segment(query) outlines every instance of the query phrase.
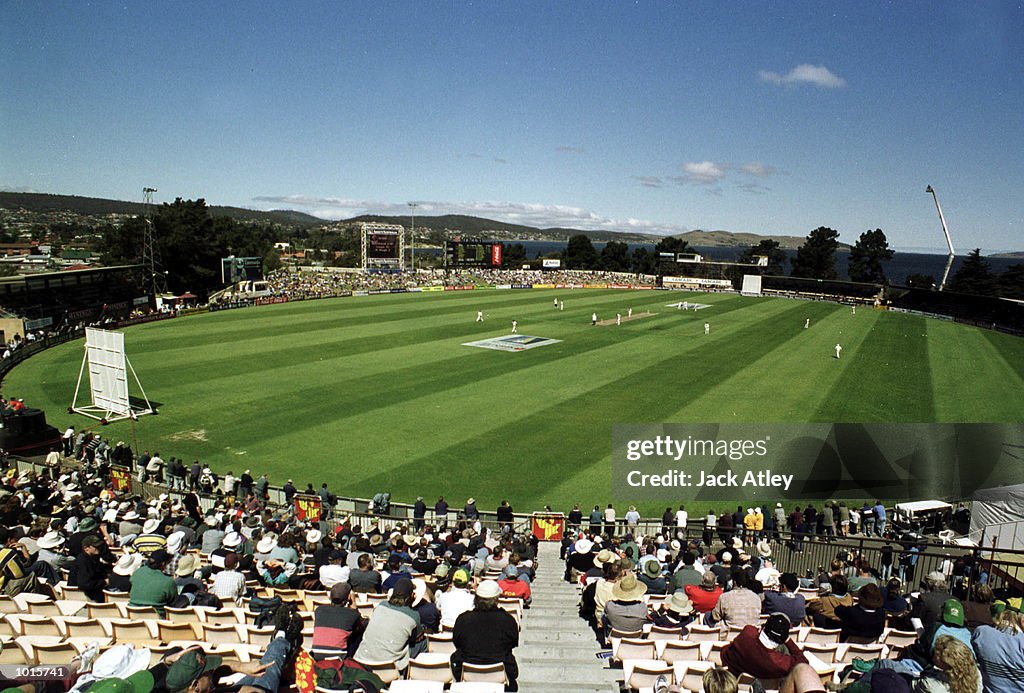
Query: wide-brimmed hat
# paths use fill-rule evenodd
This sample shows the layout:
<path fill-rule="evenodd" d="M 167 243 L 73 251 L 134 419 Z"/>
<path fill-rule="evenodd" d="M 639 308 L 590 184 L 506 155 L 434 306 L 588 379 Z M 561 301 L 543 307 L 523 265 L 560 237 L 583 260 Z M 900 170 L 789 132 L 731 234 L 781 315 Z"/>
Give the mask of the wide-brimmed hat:
<path fill-rule="evenodd" d="M 592 550 L 594 545 L 592 541 L 585 537 L 584 537 L 577 540 L 574 545 L 574 551 L 578 553 L 584 554 L 588 553 Z"/>
<path fill-rule="evenodd" d="M 758 555 L 762 558 L 766 558 L 771 556 L 772 552 L 770 543 L 766 540 L 762 540 L 757 543 L 756 547 Z"/>
<path fill-rule="evenodd" d="M 221 542 L 223 547 L 228 548 L 234 548 L 242 544 L 243 538 L 239 533 L 232 531 L 225 534 Z"/>
<path fill-rule="evenodd" d="M 615 599 L 623 601 L 634 601 L 640 599 L 647 591 L 647 586 L 639 581 L 632 573 L 628 573 L 613 584 L 612 593 Z"/>
<path fill-rule="evenodd" d="M 167 538 L 166 547 L 169 553 L 174 554 L 178 553 L 181 551 L 185 536 L 184 532 L 177 531 L 171 533 Z"/>
<path fill-rule="evenodd" d="M 652 578 L 656 578 L 660 576 L 662 571 L 662 567 L 659 561 L 655 560 L 648 560 L 644 565 L 644 572 L 647 577 Z"/>
<path fill-rule="evenodd" d="M 266 535 L 256 544 L 256 553 L 260 553 L 263 554 L 268 553 L 278 546 L 277 541 L 273 535 Z"/>
<path fill-rule="evenodd" d="M 81 520 L 78 529 L 79 532 L 89 532 L 96 529 L 98 527 L 98 523 L 95 518 L 91 517 L 86 517 Z"/>
<path fill-rule="evenodd" d="M 92 666 L 92 675 L 100 679 L 113 678 L 127 678 L 141 671 L 146 671 L 151 663 L 152 655 L 149 649 L 145 648 L 136 649 L 130 645 L 119 644 L 111 647 L 97 657 Z"/>
<path fill-rule="evenodd" d="M 371 546 L 377 546 L 381 545 L 384 541 L 382 534 L 375 534 L 370 537 L 370 542 L 369 542 Z"/>
<path fill-rule="evenodd" d="M 427 583 L 421 578 L 412 578 L 412 582 L 414 590 L 413 595 L 413 601 L 411 605 L 414 609 L 423 601 L 428 589 Z"/>
<path fill-rule="evenodd" d="M 145 555 L 138 553 L 124 553 L 117 561 L 113 567 L 113 572 L 119 575 L 126 576 L 132 575 L 145 561 Z"/>
<path fill-rule="evenodd" d="M 678 614 L 684 616 L 691 614 L 695 609 L 684 591 L 675 591 L 670 598 L 665 601 L 665 608 Z"/>
<path fill-rule="evenodd" d="M 62 535 L 55 531 L 49 531 L 37 540 L 37 546 L 42 549 L 52 549 L 61 545 L 65 542 L 65 538 Z"/>
<path fill-rule="evenodd" d="M 595 567 L 602 568 L 604 564 L 609 563 L 615 560 L 615 554 L 609 549 L 603 549 L 594 557 L 593 562 Z"/>
<path fill-rule="evenodd" d="M 322 532 L 318 529 L 311 529 L 306 532 L 305 538 L 307 543 L 314 544 L 319 543 L 322 539 Z"/>
<path fill-rule="evenodd" d="M 502 594 L 502 590 L 496 581 L 492 580 L 483 580 L 477 587 L 475 591 L 476 596 L 487 599 L 493 599 L 497 598 Z"/>
<path fill-rule="evenodd" d="M 248 516 L 245 521 L 245 526 L 248 528 L 253 529 L 259 526 L 260 522 L 259 518 L 255 516 Z"/>
<path fill-rule="evenodd" d="M 183 577 L 191 576 L 198 568 L 200 562 L 197 555 L 189 553 L 182 556 L 177 565 L 175 572 L 178 576 Z"/>
<path fill-rule="evenodd" d="M 743 548 L 743 541 L 738 537 L 732 537 L 732 548 L 737 551 Z"/>
<path fill-rule="evenodd" d="M 160 518 L 149 518 L 144 524 L 143 529 L 143 533 L 153 533 L 159 528 L 160 524 Z"/>

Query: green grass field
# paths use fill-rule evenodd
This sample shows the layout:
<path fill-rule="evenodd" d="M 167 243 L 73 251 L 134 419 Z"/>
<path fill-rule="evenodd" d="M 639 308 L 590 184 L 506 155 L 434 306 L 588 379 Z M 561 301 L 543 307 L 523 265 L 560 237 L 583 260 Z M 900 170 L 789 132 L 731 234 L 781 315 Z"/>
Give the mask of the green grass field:
<path fill-rule="evenodd" d="M 138 448 L 210 463 L 218 472 L 268 471 L 274 484 L 293 477 L 297 485 L 327 481 L 337 494 L 365 496 L 387 489 L 398 502 L 444 494 L 456 506 L 472 493 L 484 509 L 508 497 L 517 510 L 605 503 L 610 499 L 612 424 L 663 422 L 1024 422 L 1024 340 L 947 322 L 875 310 L 789 300 L 652 291 L 585 290 L 477 291 L 331 299 L 208 314 L 126 329 L 126 351 L 150 399 L 161 404 L 158 416 L 103 427 L 104 437 L 137 442 Z M 47 351 L 16 368 L 4 381 L 4 392 L 45 409 L 53 426 L 88 426 L 91 420 L 67 415 L 82 359 L 82 340 Z M 521 334 L 560 339 L 560 343 L 514 354 L 465 346 L 461 343 L 508 334 L 515 318 Z M 657 315 L 605 327 L 590 326 L 592 311 L 605 320 L 630 309 Z M 665 305 L 682 299 L 712 304 L 701 312 L 680 311 Z M 651 514 L 663 509 L 664 503 L 636 503 Z M 552 308 L 553 296 L 565 301 L 564 313 Z M 487 314 L 484 323 L 473 322 L 478 308 Z M 842 360 L 833 357 L 836 342 L 843 344 Z"/>

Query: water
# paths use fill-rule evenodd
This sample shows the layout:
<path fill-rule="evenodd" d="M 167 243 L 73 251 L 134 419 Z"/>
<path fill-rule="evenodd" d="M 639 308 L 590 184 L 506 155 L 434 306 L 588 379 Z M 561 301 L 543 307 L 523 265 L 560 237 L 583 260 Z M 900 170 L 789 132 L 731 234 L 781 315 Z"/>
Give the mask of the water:
<path fill-rule="evenodd" d="M 940 281 L 948 257 L 943 254 L 901 252 L 897 251 L 892 259 L 883 266 L 891 284 L 902 285 L 908 276 L 916 274 L 932 276 L 936 282 Z M 552 253 L 565 251 L 566 242 L 550 241 L 519 241 L 525 247 L 527 258 L 532 259 Z M 734 261 L 745 251 L 746 247 L 698 247 L 694 249 L 707 259 L 717 261 Z M 1024 259 L 1016 258 L 985 258 L 993 272 L 997 274 L 1002 273 L 1013 264 L 1024 264 Z M 842 279 L 847 279 L 849 252 L 837 252 L 837 269 Z M 955 259 L 949 277 L 954 276 L 966 257 L 965 253 Z M 627 244 L 631 251 L 639 246 L 653 252 L 655 244 Z M 440 253 L 440 249 L 417 249 L 417 253 L 435 255 Z M 796 250 L 784 250 L 790 261 L 796 254 Z M 594 247 L 600 252 L 606 243 L 594 242 Z M 785 268 L 788 275 L 791 265 L 787 261 Z M 517 241 L 506 241 L 508 245 Z"/>

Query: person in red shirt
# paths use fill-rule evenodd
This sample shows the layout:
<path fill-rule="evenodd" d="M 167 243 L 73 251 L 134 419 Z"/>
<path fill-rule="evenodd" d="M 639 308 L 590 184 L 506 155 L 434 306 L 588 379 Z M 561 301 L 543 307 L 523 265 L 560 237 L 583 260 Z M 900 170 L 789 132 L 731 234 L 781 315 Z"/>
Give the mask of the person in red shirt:
<path fill-rule="evenodd" d="M 686 585 L 684 589 L 686 595 L 692 604 L 695 611 L 702 614 L 713 610 L 724 590 L 717 582 L 715 574 L 710 570 L 706 570 L 702 576 L 702 581 L 700 585 Z"/>
<path fill-rule="evenodd" d="M 790 638 L 790 621 L 784 614 L 777 613 L 771 615 L 760 630 L 754 626 L 748 624 L 721 652 L 722 663 L 736 676 L 746 673 L 760 680 L 785 678 L 796 665 L 808 661 L 798 646 Z"/>
<path fill-rule="evenodd" d="M 497 583 L 502 592 L 502 597 L 509 598 L 513 597 L 523 599 L 523 607 L 529 607 L 531 600 L 531 590 L 529 584 L 518 579 L 519 575 L 517 566 L 509 565 L 503 572 L 504 578 Z"/>

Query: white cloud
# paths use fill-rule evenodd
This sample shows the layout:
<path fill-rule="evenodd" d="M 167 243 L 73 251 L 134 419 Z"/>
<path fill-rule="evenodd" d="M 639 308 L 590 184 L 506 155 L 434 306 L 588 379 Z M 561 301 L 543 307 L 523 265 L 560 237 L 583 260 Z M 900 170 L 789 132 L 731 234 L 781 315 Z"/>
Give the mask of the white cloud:
<path fill-rule="evenodd" d="M 823 88 L 840 88 L 846 86 L 846 81 L 822 65 L 799 64 L 784 75 L 776 72 L 763 70 L 759 72 L 760 79 L 765 82 L 780 85 L 807 84 Z"/>
<path fill-rule="evenodd" d="M 580 207 L 534 203 L 483 201 L 416 201 L 416 216 L 435 216 L 448 214 L 477 216 L 503 222 L 541 228 L 573 228 L 583 230 L 628 231 L 656 234 L 677 234 L 690 230 L 686 226 L 633 218 L 617 219 L 605 217 Z M 367 214 L 408 217 L 410 210 L 407 202 L 360 201 L 349 198 L 317 197 L 302 195 L 257 196 L 252 200 L 266 208 L 301 208 L 306 212 L 325 219 L 342 219 Z"/>
<path fill-rule="evenodd" d="M 703 161 L 701 162 L 692 162 L 684 163 L 681 167 L 684 173 L 682 178 L 687 182 L 695 184 L 708 185 L 717 183 L 726 177 L 726 171 L 723 165 L 710 161 Z"/>

